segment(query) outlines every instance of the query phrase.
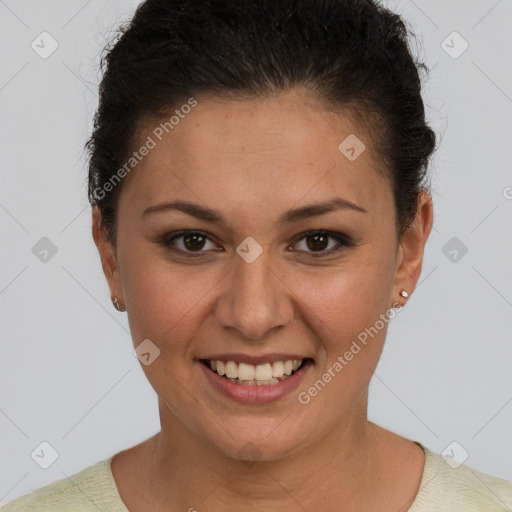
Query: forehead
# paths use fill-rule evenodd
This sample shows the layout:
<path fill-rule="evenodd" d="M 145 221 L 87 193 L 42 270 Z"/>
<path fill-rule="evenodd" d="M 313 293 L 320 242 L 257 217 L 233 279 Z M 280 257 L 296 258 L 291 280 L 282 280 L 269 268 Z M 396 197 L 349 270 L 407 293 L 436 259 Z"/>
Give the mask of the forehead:
<path fill-rule="evenodd" d="M 245 100 L 230 100 L 211 97 L 197 97 L 197 105 L 181 116 L 176 124 L 166 130 L 159 128 L 168 119 L 149 122 L 139 138 L 143 143 L 149 136 L 155 145 L 137 166 L 121 196 L 126 204 L 138 205 L 143 208 L 153 203 L 177 198 L 203 202 L 213 207 L 261 208 L 263 204 L 279 208 L 302 202 L 311 202 L 337 195 L 366 207 L 388 208 L 391 191 L 387 182 L 376 168 L 368 135 L 349 117 L 327 110 L 312 98 L 295 91 L 264 98 Z"/>

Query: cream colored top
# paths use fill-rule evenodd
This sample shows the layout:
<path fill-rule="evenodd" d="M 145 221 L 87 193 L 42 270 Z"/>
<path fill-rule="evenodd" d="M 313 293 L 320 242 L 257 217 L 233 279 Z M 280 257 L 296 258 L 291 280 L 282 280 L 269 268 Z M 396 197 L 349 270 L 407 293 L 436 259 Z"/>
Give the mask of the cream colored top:
<path fill-rule="evenodd" d="M 431 451 L 417 442 L 425 452 L 425 464 L 419 491 L 409 512 L 433 512 L 437 511 L 456 512 L 512 512 L 512 482 L 481 473 L 465 465 L 453 469 L 443 457 Z M 67 479 L 62 479 L 15 500 L 1 508 L 0 512 L 99 512 L 129 512 L 119 495 L 110 465 L 113 456 L 87 468 Z"/>

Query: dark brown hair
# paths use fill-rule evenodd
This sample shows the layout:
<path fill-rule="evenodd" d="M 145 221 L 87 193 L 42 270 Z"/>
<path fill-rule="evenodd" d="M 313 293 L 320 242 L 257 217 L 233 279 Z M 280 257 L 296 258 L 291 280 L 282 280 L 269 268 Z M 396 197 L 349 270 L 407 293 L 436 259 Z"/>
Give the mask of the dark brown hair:
<path fill-rule="evenodd" d="M 100 86 L 99 106 L 95 116 L 93 133 L 86 145 L 89 155 L 89 201 L 101 210 L 103 226 L 115 245 L 117 203 L 122 184 L 113 181 L 137 145 L 141 129 L 146 119 L 158 119 L 203 93 L 221 97 L 256 98 L 302 86 L 332 110 L 344 112 L 358 120 L 371 144 L 369 148 L 390 182 L 394 193 L 397 229 L 400 237 L 415 217 L 419 190 L 424 189 L 429 158 L 435 150 L 436 136 L 426 122 L 421 90 L 420 72 L 428 69 L 411 55 L 408 39 L 410 34 L 402 18 L 373 0 L 146 0 L 138 7 L 132 20 L 118 31 L 102 59 L 103 77 Z"/>

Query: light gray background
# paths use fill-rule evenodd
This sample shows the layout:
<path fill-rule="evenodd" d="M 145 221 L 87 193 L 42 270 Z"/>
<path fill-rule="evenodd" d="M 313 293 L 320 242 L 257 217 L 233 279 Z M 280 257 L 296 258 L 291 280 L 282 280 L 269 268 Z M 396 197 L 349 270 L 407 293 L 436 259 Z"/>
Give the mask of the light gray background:
<path fill-rule="evenodd" d="M 0 505 L 81 469 L 145 439 L 160 430 L 156 397 L 134 356 L 125 314 L 114 311 L 90 230 L 90 209 L 86 201 L 84 143 L 90 131 L 97 98 L 98 56 L 114 24 L 127 19 L 139 2 L 123 0 L 8 0 L 0 1 L 0 156 L 0 221 L 2 234 L 0 288 L 1 347 L 0 366 Z M 418 54 L 433 69 L 424 96 L 432 125 L 443 141 L 431 167 L 436 219 L 428 245 L 420 284 L 407 305 L 390 325 L 386 347 L 371 385 L 370 420 L 442 453 L 454 440 L 470 454 L 465 463 L 484 472 L 512 480 L 512 246 L 511 242 L 512 188 L 512 70 L 510 62 L 512 7 L 511 0 L 398 0 L 385 3 L 405 16 L 419 37 Z M 60 457 L 45 471 L 31 459 L 31 453 L 43 440 L 53 445 Z M 48 31 L 60 46 L 48 59 L 42 59 L 30 46 L 42 31 Z M 455 60 L 440 45 L 455 30 L 469 43 L 469 48 Z M 44 264 L 31 251 L 40 238 L 49 237 L 59 251 Z M 469 249 L 453 263 L 441 249 L 455 236 Z M 460 40 L 446 43 L 460 50 Z"/>

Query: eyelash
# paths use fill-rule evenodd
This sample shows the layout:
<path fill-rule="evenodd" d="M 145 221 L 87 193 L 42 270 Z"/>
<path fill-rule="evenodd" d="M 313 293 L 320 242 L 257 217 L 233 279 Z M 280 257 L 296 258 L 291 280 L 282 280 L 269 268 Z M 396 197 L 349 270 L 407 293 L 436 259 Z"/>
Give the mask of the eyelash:
<path fill-rule="evenodd" d="M 352 247 L 356 244 L 347 236 L 343 234 L 324 230 L 314 230 L 299 234 L 293 243 L 294 244 L 304 239 L 317 235 L 324 236 L 336 240 L 338 246 L 320 251 L 314 251 L 307 253 L 306 257 L 315 258 L 321 258 L 340 251 L 344 248 Z M 161 242 L 166 248 L 184 254 L 188 257 L 194 258 L 203 256 L 207 251 L 200 250 L 198 251 L 191 251 L 179 249 L 173 246 L 173 242 L 178 239 L 183 238 L 188 235 L 199 235 L 211 241 L 211 237 L 205 232 L 198 230 L 184 230 L 166 235 Z"/>

